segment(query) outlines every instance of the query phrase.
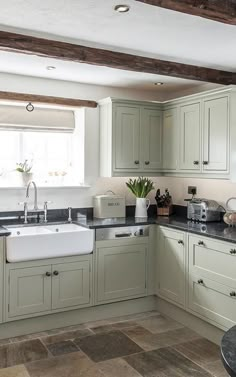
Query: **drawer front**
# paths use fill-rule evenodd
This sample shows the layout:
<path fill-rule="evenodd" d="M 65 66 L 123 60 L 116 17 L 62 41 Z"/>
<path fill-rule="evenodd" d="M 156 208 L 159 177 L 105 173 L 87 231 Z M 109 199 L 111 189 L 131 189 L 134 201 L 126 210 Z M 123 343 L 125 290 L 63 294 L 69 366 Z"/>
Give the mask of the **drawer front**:
<path fill-rule="evenodd" d="M 203 317 L 219 325 L 223 328 L 230 328 L 236 324 L 236 294 L 234 297 L 235 291 L 228 287 L 217 283 L 206 278 L 203 279 L 196 275 L 190 279 L 189 284 L 188 304 L 188 308 L 195 313 L 199 314 Z"/>
<path fill-rule="evenodd" d="M 234 253 L 234 244 L 227 243 L 216 241 L 203 237 L 189 236 L 189 270 L 190 274 L 195 274 L 208 278 L 217 282 L 221 284 L 227 285 L 231 287 L 236 287 L 236 253 Z"/>

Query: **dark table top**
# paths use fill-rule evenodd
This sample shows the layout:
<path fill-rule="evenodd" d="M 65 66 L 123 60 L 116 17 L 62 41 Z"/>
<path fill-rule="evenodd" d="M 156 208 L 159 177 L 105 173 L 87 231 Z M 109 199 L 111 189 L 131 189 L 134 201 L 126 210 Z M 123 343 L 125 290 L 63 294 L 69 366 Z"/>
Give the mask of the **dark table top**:
<path fill-rule="evenodd" d="M 117 227 L 141 225 L 151 225 L 155 224 L 179 230 L 210 237 L 216 239 L 236 243 L 236 228 L 230 227 L 223 222 L 214 222 L 205 224 L 203 223 L 194 223 L 186 219 L 186 217 L 174 215 L 169 217 L 161 216 L 148 217 L 147 219 L 138 219 L 134 217 L 119 218 L 109 219 L 96 219 L 98 218 L 83 220 L 73 221 L 73 222 L 88 228 L 92 229 L 96 229 L 112 227 Z M 0 231 L 0 236 L 6 236 L 10 234 L 10 230 L 7 230 L 5 227 L 14 225 L 16 226 L 23 225 L 23 221 L 20 225 L 18 221 L 9 221 L 7 222 L 1 222 Z M 51 220 L 47 223 L 56 223 L 54 222 L 61 223 L 59 222 L 65 223 L 66 221 L 62 219 L 56 218 Z M 35 221 L 27 225 L 36 225 Z M 44 225 L 43 223 L 40 225 Z"/>
<path fill-rule="evenodd" d="M 171 228 L 196 234 L 203 235 L 224 241 L 232 242 L 236 242 L 236 228 L 230 227 L 223 222 L 214 222 L 205 224 L 203 223 L 194 223 L 188 220 L 184 217 L 173 215 L 169 217 L 160 216 L 158 217 L 149 217 L 146 219 L 137 219 L 133 217 L 122 218 L 108 219 L 98 219 L 94 218 L 85 222 L 78 222 L 78 223 L 91 229 L 95 229 L 113 227 L 131 226 L 138 225 L 150 225 L 155 224 L 160 225 Z"/>
<path fill-rule="evenodd" d="M 226 370 L 230 377 L 236 377 L 236 325 L 229 330 L 227 331 L 223 337 L 221 344 L 221 350 L 222 360 Z"/>

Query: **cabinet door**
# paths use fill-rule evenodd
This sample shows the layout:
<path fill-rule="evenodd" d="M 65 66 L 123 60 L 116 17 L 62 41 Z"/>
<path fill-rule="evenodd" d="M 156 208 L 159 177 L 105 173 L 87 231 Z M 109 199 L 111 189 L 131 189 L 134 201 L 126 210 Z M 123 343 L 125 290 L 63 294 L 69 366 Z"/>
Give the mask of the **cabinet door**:
<path fill-rule="evenodd" d="M 192 275 L 189 280 L 188 307 L 191 311 L 210 321 L 224 329 L 230 328 L 236 324 L 236 296 L 233 296 L 236 294 L 236 290 L 206 278 L 202 279 L 200 275 Z"/>
<path fill-rule="evenodd" d="M 196 104 L 191 104 L 180 107 L 180 169 L 185 170 L 200 170 L 201 166 L 200 162 L 200 103 L 194 103 Z"/>
<path fill-rule="evenodd" d="M 0 239 L 0 323 L 2 322 L 3 318 L 3 294 L 4 280 L 3 269 L 4 251 L 4 239 L 2 236 Z"/>
<path fill-rule="evenodd" d="M 204 102 L 204 110 L 203 133 L 203 171 L 227 171 L 228 167 L 229 142 L 228 141 L 229 136 L 228 103 L 228 97 L 221 97 L 223 98 L 212 99 Z"/>
<path fill-rule="evenodd" d="M 118 301 L 122 299 L 128 299 L 133 297 L 144 296 L 146 295 L 146 268 L 147 246 L 142 244 L 140 245 L 117 246 L 109 247 L 102 247 L 97 249 L 97 302 L 107 302 Z"/>
<path fill-rule="evenodd" d="M 143 107 L 141 115 L 141 129 L 142 133 L 141 142 L 141 150 L 143 147 L 142 166 L 143 170 L 153 170 L 151 171 L 159 170 L 162 166 L 162 112 L 154 109 L 144 108 Z"/>
<path fill-rule="evenodd" d="M 90 304 L 90 260 L 83 260 L 85 261 L 72 262 L 70 263 L 56 264 L 52 266 L 52 309 L 56 309 L 69 307 Z"/>
<path fill-rule="evenodd" d="M 13 317 L 40 313 L 51 309 L 51 266 L 45 266 L 11 269 L 9 271 L 9 281 L 7 298 L 8 302 L 8 316 Z"/>
<path fill-rule="evenodd" d="M 157 260 L 158 266 L 157 265 L 158 292 L 161 297 L 166 298 L 176 304 L 183 307 L 185 306 L 185 246 L 184 242 L 185 240 L 185 236 L 183 232 L 181 232 L 160 228 L 159 231 L 159 244 L 157 252 L 158 254 Z"/>
<path fill-rule="evenodd" d="M 113 136 L 115 139 L 115 147 L 113 152 L 114 154 L 115 164 L 114 169 L 123 170 L 140 170 L 140 111 L 139 107 L 118 106 L 118 104 L 115 108 L 115 130 Z"/>
<path fill-rule="evenodd" d="M 178 143 L 179 138 L 178 135 L 178 122 L 177 115 L 178 117 L 177 107 L 169 110 L 165 110 L 163 114 L 163 170 L 176 170 L 178 163 L 178 150 L 179 152 Z"/>

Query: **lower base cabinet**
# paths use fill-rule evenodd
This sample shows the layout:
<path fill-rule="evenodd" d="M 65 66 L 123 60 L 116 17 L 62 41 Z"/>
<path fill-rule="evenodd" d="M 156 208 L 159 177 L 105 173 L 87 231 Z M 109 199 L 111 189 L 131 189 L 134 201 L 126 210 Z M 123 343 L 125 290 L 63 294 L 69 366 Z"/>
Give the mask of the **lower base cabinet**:
<path fill-rule="evenodd" d="M 96 277 L 95 281 L 96 299 L 96 304 L 125 300 L 130 298 L 146 296 L 147 294 L 146 282 L 147 278 L 147 257 L 148 247 L 147 243 L 134 244 L 121 244 L 118 246 L 111 245 L 110 241 L 103 241 L 101 242 L 97 242 L 96 257 Z"/>
<path fill-rule="evenodd" d="M 229 328 L 236 324 L 236 250 L 234 244 L 215 240 L 205 237 L 190 235 L 189 240 L 188 287 L 188 295 L 187 306 L 190 311 L 197 314 L 224 329 Z"/>
<path fill-rule="evenodd" d="M 157 263 L 157 291 L 158 295 L 184 308 L 185 304 L 185 255 L 186 251 L 185 242 L 185 233 L 180 231 L 160 227 L 158 231 Z"/>
<path fill-rule="evenodd" d="M 0 237 L 0 323 L 2 323 L 3 319 L 3 309 L 4 305 L 3 305 L 4 287 L 4 272 L 3 274 L 4 268 L 4 238 L 2 237 Z"/>
<path fill-rule="evenodd" d="M 9 263 L 7 266 L 7 280 L 6 307 L 7 311 L 6 315 L 7 319 L 17 319 L 50 313 L 60 309 L 74 308 L 82 306 L 89 306 L 91 303 L 91 256 L 86 256 L 62 260 L 54 264 L 43 263 L 43 261 L 39 261 L 35 263 L 29 262 L 23 264 L 19 263 Z"/>

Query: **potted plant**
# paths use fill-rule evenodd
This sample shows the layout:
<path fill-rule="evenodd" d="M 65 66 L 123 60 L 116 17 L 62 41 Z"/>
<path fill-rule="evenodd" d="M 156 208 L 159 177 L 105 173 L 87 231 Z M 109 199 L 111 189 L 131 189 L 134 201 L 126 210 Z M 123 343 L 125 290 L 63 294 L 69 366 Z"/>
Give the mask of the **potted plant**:
<path fill-rule="evenodd" d="M 142 218 L 146 218 L 147 216 L 147 209 L 149 208 L 150 204 L 150 200 L 146 198 L 149 193 L 154 189 L 154 184 L 149 178 L 139 177 L 136 179 L 129 179 L 129 181 L 125 183 L 132 193 L 136 196 L 136 200 L 135 217 Z"/>
<path fill-rule="evenodd" d="M 32 162 L 30 163 L 29 164 L 27 159 L 23 162 L 17 163 L 16 171 L 20 173 L 21 173 L 22 180 L 25 187 L 29 182 L 31 179 L 32 181 L 32 174 L 33 176 L 31 169 L 32 171 Z"/>
<path fill-rule="evenodd" d="M 158 189 L 155 197 L 157 204 L 157 214 L 163 216 L 168 216 L 172 214 L 173 212 L 172 198 L 170 194 L 168 189 L 165 189 L 165 193 L 162 195 L 161 196 L 160 189 Z"/>

